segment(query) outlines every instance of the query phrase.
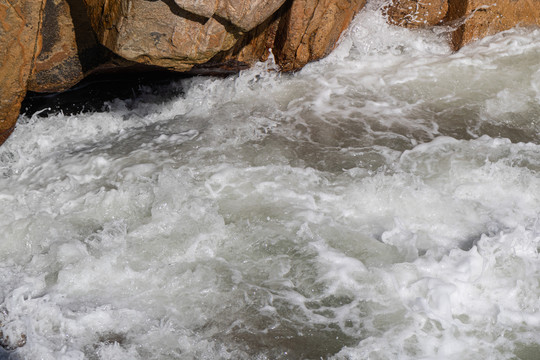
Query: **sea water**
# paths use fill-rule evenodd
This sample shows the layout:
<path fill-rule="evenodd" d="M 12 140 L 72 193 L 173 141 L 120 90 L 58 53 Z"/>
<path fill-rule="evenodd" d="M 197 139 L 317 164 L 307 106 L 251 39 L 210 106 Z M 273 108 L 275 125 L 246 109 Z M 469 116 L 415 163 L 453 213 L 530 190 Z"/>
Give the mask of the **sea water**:
<path fill-rule="evenodd" d="M 0 327 L 5 348 L 1 358 L 27 359 L 539 359 L 540 336 L 540 29 L 517 28 L 482 40 L 453 53 L 447 44 L 448 29 L 408 30 L 387 25 L 376 2 L 371 2 L 359 15 L 332 55 L 293 74 L 279 74 L 271 61 L 224 79 L 201 77 L 143 89 L 140 97 L 109 102 L 104 110 L 73 115 L 21 116 L 14 134 L 0 149 Z"/>

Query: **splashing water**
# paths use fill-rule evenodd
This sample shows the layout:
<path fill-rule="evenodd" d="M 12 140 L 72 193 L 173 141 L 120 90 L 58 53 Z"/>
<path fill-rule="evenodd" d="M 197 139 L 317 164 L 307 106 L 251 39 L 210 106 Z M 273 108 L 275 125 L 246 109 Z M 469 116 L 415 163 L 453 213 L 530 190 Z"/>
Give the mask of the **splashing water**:
<path fill-rule="evenodd" d="M 150 88 L 139 98 L 108 103 L 108 111 L 66 116 L 61 113 L 47 118 L 21 116 L 16 132 L 0 149 L 0 275 L 1 329 L 7 349 L 0 358 L 30 359 L 536 359 L 540 345 L 540 30 L 517 28 L 477 42 L 454 54 L 449 51 L 444 32 L 406 30 L 387 25 L 373 2 L 360 14 L 334 54 L 291 75 L 275 73 L 270 62 L 225 79 L 195 78 L 166 85 L 158 94 Z"/>

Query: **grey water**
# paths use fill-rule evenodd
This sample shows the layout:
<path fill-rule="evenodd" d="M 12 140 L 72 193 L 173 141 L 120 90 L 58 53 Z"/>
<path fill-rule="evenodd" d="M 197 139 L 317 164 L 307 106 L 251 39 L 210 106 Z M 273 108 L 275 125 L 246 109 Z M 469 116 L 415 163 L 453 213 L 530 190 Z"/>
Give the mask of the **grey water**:
<path fill-rule="evenodd" d="M 336 50 L 328 57 L 294 74 L 279 74 L 271 60 L 229 78 L 200 77 L 171 82 L 160 89 L 142 88 L 140 97 L 108 102 L 107 111 L 20 117 L 15 133 L 0 149 L 0 328 L 13 350 L 0 353 L 0 358 L 38 359 L 537 359 L 540 343 L 540 30 L 516 28 L 482 40 L 453 53 L 447 45 L 447 30 L 411 30 L 388 26 L 373 1 L 359 14 Z"/>

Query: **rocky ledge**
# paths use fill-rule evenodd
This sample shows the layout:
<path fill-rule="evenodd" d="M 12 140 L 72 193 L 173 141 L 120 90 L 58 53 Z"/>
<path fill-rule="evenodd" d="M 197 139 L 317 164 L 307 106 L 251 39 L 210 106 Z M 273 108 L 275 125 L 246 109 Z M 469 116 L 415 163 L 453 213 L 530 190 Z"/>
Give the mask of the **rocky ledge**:
<path fill-rule="evenodd" d="M 0 144 L 9 136 L 15 125 L 26 92 L 57 92 L 66 90 L 91 74 L 112 72 L 126 68 L 144 71 L 163 68 L 180 72 L 201 73 L 235 72 L 267 58 L 271 49 L 282 71 L 293 71 L 329 53 L 356 13 L 362 9 L 366 0 L 0 0 Z M 540 0 L 408 0 L 390 0 L 383 10 L 391 24 L 408 27 L 446 26 L 451 28 L 451 42 L 455 50 L 472 41 L 518 25 L 540 25 Z"/>

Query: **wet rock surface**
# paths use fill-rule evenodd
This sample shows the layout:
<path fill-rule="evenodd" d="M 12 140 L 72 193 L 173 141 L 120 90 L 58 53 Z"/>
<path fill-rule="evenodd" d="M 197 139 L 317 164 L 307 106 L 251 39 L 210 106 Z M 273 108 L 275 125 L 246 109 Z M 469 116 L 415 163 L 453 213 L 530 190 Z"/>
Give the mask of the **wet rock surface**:
<path fill-rule="evenodd" d="M 388 16 L 388 21 L 392 24 L 412 28 L 431 26 L 442 23 L 448 11 L 448 0 L 431 0 L 427 1 L 423 0 L 392 0 L 384 9 L 385 14 Z"/>
<path fill-rule="evenodd" d="M 294 70 L 329 53 L 354 15 L 364 5 L 364 0 L 271 0 L 71 0 L 9 1 L 1 0 L 2 25 L 0 38 L 5 45 L 0 52 L 0 143 L 4 142 L 12 131 L 19 113 L 21 103 L 27 91 L 47 93 L 67 90 L 89 75 L 95 73 L 107 73 L 110 69 L 132 67 L 136 63 L 192 74 L 229 74 L 247 68 L 257 61 L 266 60 L 273 48 L 278 63 L 284 71 Z"/>
<path fill-rule="evenodd" d="M 454 2 L 449 2 L 449 8 L 447 18 L 448 21 L 456 22 L 461 25 L 452 33 L 451 41 L 455 51 L 467 44 L 480 39 L 486 36 L 493 35 L 499 32 L 510 29 L 515 26 L 540 26 L 540 1 L 536 0 L 499 0 L 495 1 L 477 0 L 462 1 Z"/>
<path fill-rule="evenodd" d="M 510 29 L 515 26 L 540 26 L 540 0 L 503 0 L 499 1 L 487 0 L 393 0 L 383 9 L 388 17 L 388 22 L 392 24 L 411 28 L 428 27 L 439 25 L 448 26 L 452 29 L 450 37 L 452 45 L 455 51 L 474 41 L 499 32 Z"/>
<path fill-rule="evenodd" d="M 284 71 L 290 71 L 300 68 L 309 62 L 324 57 L 334 48 L 340 35 L 348 26 L 353 17 L 365 4 L 365 0 L 298 0 L 293 2 L 291 7 L 284 16 L 277 36 L 275 50 L 277 62 Z"/>

